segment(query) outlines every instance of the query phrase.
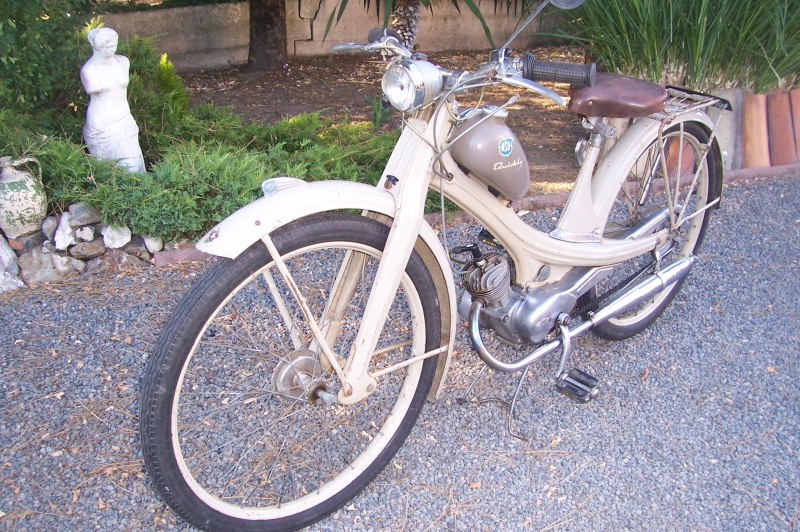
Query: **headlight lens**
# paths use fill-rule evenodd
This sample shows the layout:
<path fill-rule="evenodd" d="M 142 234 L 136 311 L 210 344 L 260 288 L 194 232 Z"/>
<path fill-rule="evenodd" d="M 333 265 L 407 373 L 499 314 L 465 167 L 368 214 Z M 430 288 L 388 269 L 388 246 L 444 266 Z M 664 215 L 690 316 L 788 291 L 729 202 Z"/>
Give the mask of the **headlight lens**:
<path fill-rule="evenodd" d="M 430 103 L 441 91 L 443 81 L 441 74 L 436 66 L 426 61 L 416 61 L 408 59 L 402 59 L 391 64 L 387 69 L 382 80 L 382 89 L 391 105 L 402 112 L 408 112 L 413 111 Z"/>

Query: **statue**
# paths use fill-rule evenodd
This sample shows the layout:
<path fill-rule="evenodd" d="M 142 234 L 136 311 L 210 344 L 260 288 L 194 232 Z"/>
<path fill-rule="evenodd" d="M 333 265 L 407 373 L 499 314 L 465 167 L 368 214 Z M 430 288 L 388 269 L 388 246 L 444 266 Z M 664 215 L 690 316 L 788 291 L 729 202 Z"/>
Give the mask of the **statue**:
<path fill-rule="evenodd" d="M 86 91 L 90 96 L 83 133 L 89 152 L 100 159 L 113 159 L 133 172 L 145 172 L 143 157 L 138 141 L 139 129 L 131 113 L 127 100 L 127 88 L 129 80 L 129 60 L 124 56 L 115 54 L 119 35 L 111 28 L 97 28 L 89 31 L 88 39 L 93 49 L 93 55 L 84 65 L 81 70 L 81 80 Z"/>

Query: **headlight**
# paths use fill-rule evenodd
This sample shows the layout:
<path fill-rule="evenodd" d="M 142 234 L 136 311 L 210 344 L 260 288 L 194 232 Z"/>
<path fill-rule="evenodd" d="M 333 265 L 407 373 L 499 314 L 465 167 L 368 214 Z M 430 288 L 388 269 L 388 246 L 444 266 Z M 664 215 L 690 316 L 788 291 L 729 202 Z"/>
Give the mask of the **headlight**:
<path fill-rule="evenodd" d="M 430 103 L 441 91 L 443 81 L 441 74 L 436 66 L 426 61 L 416 61 L 408 59 L 402 59 L 391 64 L 387 69 L 382 80 L 382 89 L 391 105 L 402 112 L 408 112 L 413 111 Z"/>

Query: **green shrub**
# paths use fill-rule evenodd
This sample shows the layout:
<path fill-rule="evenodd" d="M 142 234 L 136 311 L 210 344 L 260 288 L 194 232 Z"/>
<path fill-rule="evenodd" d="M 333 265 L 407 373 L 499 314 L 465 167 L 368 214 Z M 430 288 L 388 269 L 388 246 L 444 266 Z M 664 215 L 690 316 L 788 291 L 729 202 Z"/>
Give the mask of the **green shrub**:
<path fill-rule="evenodd" d="M 566 25 L 569 34 L 588 48 L 607 70 L 645 78 L 658 82 L 669 82 L 699 89 L 734 86 L 763 91 L 776 87 L 783 88 L 800 85 L 800 0 L 773 0 L 769 2 L 756 2 L 748 0 L 587 0 L 580 8 L 570 11 Z"/>
<path fill-rule="evenodd" d="M 0 77 L 4 83 L 15 104 L 28 109 L 50 102 L 65 81 L 71 59 L 65 52 L 73 45 L 76 31 L 88 17 L 91 6 L 91 0 L 3 0 L 0 10 Z"/>

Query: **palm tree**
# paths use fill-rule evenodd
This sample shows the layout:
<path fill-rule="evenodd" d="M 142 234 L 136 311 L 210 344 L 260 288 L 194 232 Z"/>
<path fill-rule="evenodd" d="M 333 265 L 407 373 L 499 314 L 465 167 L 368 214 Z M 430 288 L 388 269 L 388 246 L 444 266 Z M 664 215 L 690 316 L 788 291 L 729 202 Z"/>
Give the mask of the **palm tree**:
<path fill-rule="evenodd" d="M 419 25 L 421 10 L 422 5 L 430 10 L 433 0 L 379 0 L 378 11 L 383 7 L 384 17 L 383 27 L 395 29 L 401 36 L 407 48 L 412 49 L 416 41 Z M 326 37 L 334 21 L 338 23 L 348 3 L 348 0 L 339 0 L 332 11 L 327 23 L 323 39 Z M 468 8 L 481 22 L 490 44 L 494 47 L 494 43 L 485 20 L 474 0 L 462 0 Z M 495 9 L 505 4 L 507 8 L 513 3 L 515 7 L 518 1 L 524 5 L 531 0 L 495 0 Z M 371 0 L 364 0 L 364 8 L 369 9 Z M 450 0 L 459 11 L 459 0 Z"/>
<path fill-rule="evenodd" d="M 398 32 L 401 37 L 405 46 L 409 49 L 413 49 L 416 42 L 421 12 L 421 4 L 420 0 L 395 0 L 390 19 L 390 27 Z"/>

